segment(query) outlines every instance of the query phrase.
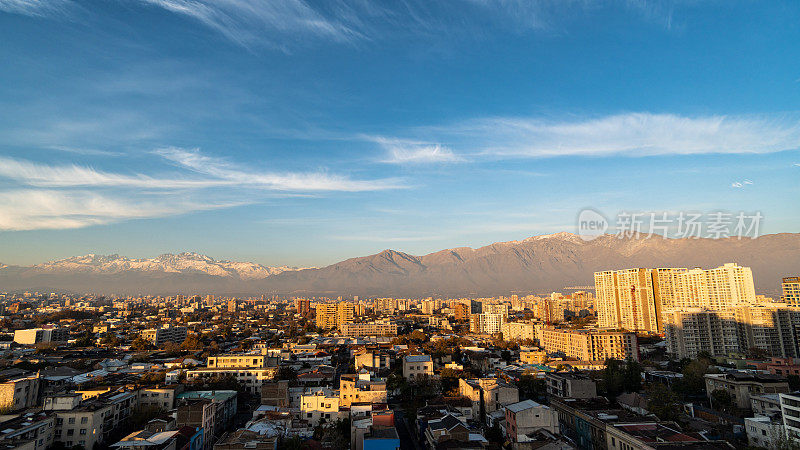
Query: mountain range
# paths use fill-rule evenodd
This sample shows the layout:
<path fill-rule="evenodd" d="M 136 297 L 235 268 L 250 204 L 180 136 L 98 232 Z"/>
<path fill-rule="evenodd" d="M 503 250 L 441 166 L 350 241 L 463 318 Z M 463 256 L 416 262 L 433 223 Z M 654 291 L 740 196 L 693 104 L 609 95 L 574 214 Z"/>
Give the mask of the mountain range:
<path fill-rule="evenodd" d="M 218 260 L 195 253 L 166 254 L 150 259 L 136 259 L 115 255 L 85 255 L 29 266 L 0 265 L 0 291 L 41 290 L 133 295 L 138 294 L 214 293 L 221 294 L 347 295 L 408 297 L 545 293 L 576 285 L 592 285 L 594 271 L 639 267 L 715 267 L 727 262 L 735 262 L 753 269 L 757 292 L 775 296 L 779 293 L 781 277 L 800 275 L 800 233 L 767 234 L 754 239 L 670 239 L 634 237 L 621 239 L 614 235 L 605 235 L 588 242 L 570 232 L 530 237 L 520 241 L 499 242 L 478 248 L 460 247 L 418 256 L 388 249 L 373 255 L 348 259 L 322 268 L 269 267 L 254 263 Z"/>

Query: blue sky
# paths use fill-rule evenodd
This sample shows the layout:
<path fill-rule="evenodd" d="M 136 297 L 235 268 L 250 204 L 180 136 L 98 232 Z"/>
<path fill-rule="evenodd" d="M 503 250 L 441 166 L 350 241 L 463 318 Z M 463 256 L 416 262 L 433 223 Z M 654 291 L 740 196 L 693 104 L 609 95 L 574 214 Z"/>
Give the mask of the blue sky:
<path fill-rule="evenodd" d="M 468 0 L 430 1 L 185 0 L 0 0 L 0 262 L 26 264 L 85 253 L 114 253 L 143 258 L 167 252 L 198 251 L 216 258 L 313 267 L 390 248 L 420 254 L 454 246 L 473 246 L 574 229 L 578 211 L 590 206 L 613 218 L 619 211 L 760 211 L 764 217 L 762 232 L 800 232 L 800 6 L 797 2 L 716 1 Z"/>

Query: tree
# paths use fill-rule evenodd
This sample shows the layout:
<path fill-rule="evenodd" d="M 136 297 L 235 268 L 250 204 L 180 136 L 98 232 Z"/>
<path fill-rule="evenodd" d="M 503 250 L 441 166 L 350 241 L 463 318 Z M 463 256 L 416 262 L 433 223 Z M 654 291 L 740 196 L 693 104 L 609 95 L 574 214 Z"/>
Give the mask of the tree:
<path fill-rule="evenodd" d="M 287 366 L 283 366 L 278 369 L 277 378 L 279 380 L 288 380 L 291 384 L 297 381 L 297 372 L 291 367 Z"/>
<path fill-rule="evenodd" d="M 714 369 L 710 368 L 711 359 L 698 357 L 699 358 L 686 364 L 682 372 L 683 376 L 681 380 L 674 383 L 673 387 L 675 391 L 687 397 L 700 397 L 705 395 L 705 374 L 710 373 Z"/>
<path fill-rule="evenodd" d="M 184 350 L 202 350 L 204 347 L 204 345 L 197 334 L 191 334 L 184 340 L 180 347 Z"/>
<path fill-rule="evenodd" d="M 663 421 L 676 421 L 679 415 L 680 407 L 679 399 L 677 395 L 665 385 L 661 383 L 653 383 L 647 387 L 648 410 Z"/>
<path fill-rule="evenodd" d="M 525 399 L 531 399 L 536 400 L 546 396 L 546 381 L 543 379 L 539 379 L 532 375 L 522 375 L 517 383 L 520 392 L 520 396 Z"/>
<path fill-rule="evenodd" d="M 108 348 L 118 347 L 121 343 L 120 339 L 114 333 L 108 332 L 100 339 L 100 344 Z"/>
<path fill-rule="evenodd" d="M 440 380 L 443 392 L 446 393 L 458 389 L 459 379 L 462 375 L 462 372 L 454 369 L 448 368 L 443 368 L 440 372 Z"/>
<path fill-rule="evenodd" d="M 412 341 L 413 341 L 417 343 L 421 343 L 425 342 L 429 339 L 428 338 L 425 334 L 425 333 L 419 330 L 415 330 L 407 337 Z"/>
<path fill-rule="evenodd" d="M 771 355 L 766 350 L 756 347 L 750 347 L 747 352 L 747 357 L 751 359 L 760 360 L 765 360 Z"/>
<path fill-rule="evenodd" d="M 727 390 L 719 389 L 715 389 L 711 394 L 711 405 L 714 409 L 725 412 L 729 413 L 733 411 L 733 406 L 731 394 Z"/>
<path fill-rule="evenodd" d="M 94 337 L 91 333 L 85 333 L 75 341 L 74 347 L 90 347 L 94 346 L 96 341 Z"/>
<path fill-rule="evenodd" d="M 131 349 L 135 351 L 143 351 L 153 349 L 154 347 L 151 342 L 139 336 L 131 343 Z"/>
<path fill-rule="evenodd" d="M 788 375 L 787 378 L 788 383 L 790 388 L 792 392 L 799 390 L 800 390 L 800 376 L 796 375 Z"/>
<path fill-rule="evenodd" d="M 624 363 L 620 360 L 610 359 L 606 361 L 606 368 L 602 371 L 600 387 L 609 399 L 614 399 L 620 394 L 624 392 L 638 392 L 641 388 L 641 365 L 629 357 Z"/>

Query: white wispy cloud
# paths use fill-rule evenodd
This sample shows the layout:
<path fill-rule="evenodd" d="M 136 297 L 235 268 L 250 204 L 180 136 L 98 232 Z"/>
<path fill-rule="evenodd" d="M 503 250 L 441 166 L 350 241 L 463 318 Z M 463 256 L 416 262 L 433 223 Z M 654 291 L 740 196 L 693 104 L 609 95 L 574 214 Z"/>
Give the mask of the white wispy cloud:
<path fill-rule="evenodd" d="M 102 171 L 90 167 L 75 165 L 54 166 L 34 163 L 22 160 L 0 157 L 0 177 L 15 180 L 29 186 L 44 187 L 119 187 L 161 189 L 188 189 L 230 185 L 234 184 L 223 180 L 200 180 L 165 178 L 157 178 L 141 174 L 128 175 Z"/>
<path fill-rule="evenodd" d="M 745 188 L 745 187 L 750 185 L 754 185 L 754 181 L 747 179 L 745 179 L 741 181 L 736 181 L 731 184 L 732 189 L 733 188 Z"/>
<path fill-rule="evenodd" d="M 0 11 L 34 17 L 48 17 L 48 18 L 69 16 L 77 5 L 72 0 L 0 0 Z"/>
<path fill-rule="evenodd" d="M 357 180 L 344 176 L 325 173 L 288 173 L 274 174 L 244 170 L 231 163 L 204 155 L 196 150 L 186 150 L 172 147 L 158 150 L 157 154 L 178 166 L 180 170 L 170 174 L 152 175 L 137 173 L 123 174 L 75 164 L 67 165 L 49 165 L 0 156 L 0 179 L 14 183 L 13 187 L 0 190 L 0 230 L 66 229 L 113 223 L 125 220 L 162 217 L 212 209 L 227 208 L 255 202 L 262 198 L 323 192 L 356 192 L 392 189 L 404 187 L 397 179 Z"/>
<path fill-rule="evenodd" d="M 617 155 L 636 156 L 724 153 L 769 153 L 800 148 L 800 120 L 788 118 L 724 116 L 683 116 L 671 114 L 628 113 L 588 119 L 549 120 L 537 118 L 521 118 L 499 117 L 470 120 L 447 126 L 421 128 L 412 132 L 413 139 L 453 142 L 452 148 L 463 154 L 503 157 L 549 157 L 570 155 L 599 156 Z"/>
<path fill-rule="evenodd" d="M 182 214 L 190 212 L 235 206 L 242 203 L 216 203 L 187 201 L 179 197 L 160 197 L 152 199 L 135 199 L 127 195 L 111 196 L 95 192 L 36 189 L 18 189 L 0 192 L 0 208 L 3 212 L 0 216 L 0 230 L 72 229 L 118 222 L 125 220 L 161 217 Z"/>
<path fill-rule="evenodd" d="M 267 173 L 248 170 L 219 158 L 210 157 L 202 154 L 196 149 L 186 149 L 174 147 L 169 147 L 154 151 L 155 153 L 175 163 L 179 166 L 218 179 L 246 186 L 283 191 L 347 191 L 351 192 L 396 189 L 404 187 L 399 179 L 354 180 L 344 176 L 331 174 L 323 172 L 311 173 Z"/>
<path fill-rule="evenodd" d="M 197 150 L 188 150 L 172 147 L 156 150 L 157 154 L 192 172 L 193 178 L 178 174 L 167 176 L 153 176 L 142 174 L 123 174 L 98 170 L 94 168 L 75 164 L 58 166 L 42 164 L 0 156 L 0 177 L 17 181 L 28 186 L 53 188 L 58 187 L 106 187 L 139 188 L 168 190 L 179 189 L 199 189 L 221 187 L 249 188 L 282 191 L 306 192 L 323 191 L 343 191 L 352 192 L 394 189 L 403 187 L 398 179 L 356 180 L 344 176 L 325 173 L 284 173 L 276 174 L 245 171 L 225 161 L 203 155 Z"/>
<path fill-rule="evenodd" d="M 340 42 L 346 42 L 363 37 L 351 24 L 346 23 L 343 18 L 324 13 L 302 0 L 136 0 L 140 3 L 153 6 L 194 19 L 223 35 L 230 40 L 246 47 L 265 43 L 282 46 L 279 41 L 297 41 L 300 37 L 308 36 Z"/>
<path fill-rule="evenodd" d="M 366 139 L 376 142 L 386 151 L 387 155 L 381 162 L 398 164 L 413 163 L 459 162 L 465 159 L 454 154 L 450 149 L 440 144 L 393 139 L 389 139 L 381 137 L 369 137 Z"/>

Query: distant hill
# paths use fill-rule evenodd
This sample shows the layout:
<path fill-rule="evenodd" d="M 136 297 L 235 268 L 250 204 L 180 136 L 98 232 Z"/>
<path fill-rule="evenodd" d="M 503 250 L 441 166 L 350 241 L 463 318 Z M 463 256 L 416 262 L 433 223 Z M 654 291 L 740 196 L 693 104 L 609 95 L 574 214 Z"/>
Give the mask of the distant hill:
<path fill-rule="evenodd" d="M 299 269 L 287 267 L 270 267 L 244 262 L 219 261 L 194 253 L 161 256 L 151 259 L 130 259 L 115 255 L 107 256 L 87 255 L 26 267 L 0 265 L 0 291 L 28 289 L 45 286 L 51 289 L 112 294 L 235 293 L 263 293 L 372 296 L 481 295 L 558 291 L 570 285 L 592 285 L 594 271 L 638 267 L 715 267 L 729 261 L 753 268 L 757 292 L 778 295 L 781 277 L 800 274 L 800 234 L 783 233 L 762 236 L 756 239 L 621 239 L 609 234 L 587 243 L 570 232 L 531 237 L 520 241 L 501 242 L 475 249 L 464 247 L 444 250 L 422 256 L 415 256 L 393 250 L 386 250 L 374 255 L 353 258 L 322 268 Z"/>

